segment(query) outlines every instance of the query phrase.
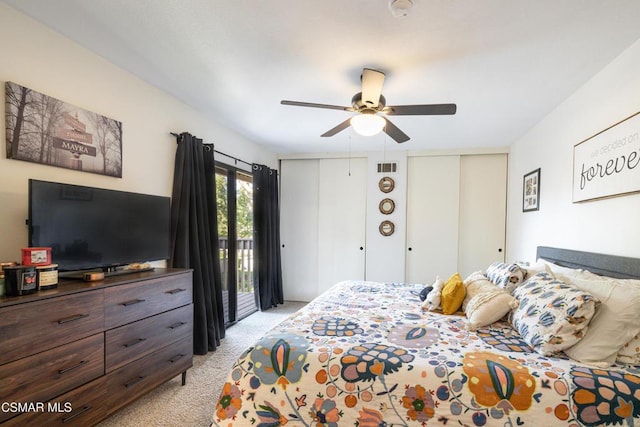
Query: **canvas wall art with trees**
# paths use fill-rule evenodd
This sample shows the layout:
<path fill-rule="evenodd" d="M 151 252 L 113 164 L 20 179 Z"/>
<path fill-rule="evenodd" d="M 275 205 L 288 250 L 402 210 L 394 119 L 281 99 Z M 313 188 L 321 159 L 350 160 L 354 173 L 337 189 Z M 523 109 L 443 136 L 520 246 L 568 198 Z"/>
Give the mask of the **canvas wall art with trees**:
<path fill-rule="evenodd" d="M 27 161 L 100 174 L 122 178 L 122 123 L 118 121 L 73 105 L 12 82 L 6 82 L 6 150 L 7 158 Z"/>

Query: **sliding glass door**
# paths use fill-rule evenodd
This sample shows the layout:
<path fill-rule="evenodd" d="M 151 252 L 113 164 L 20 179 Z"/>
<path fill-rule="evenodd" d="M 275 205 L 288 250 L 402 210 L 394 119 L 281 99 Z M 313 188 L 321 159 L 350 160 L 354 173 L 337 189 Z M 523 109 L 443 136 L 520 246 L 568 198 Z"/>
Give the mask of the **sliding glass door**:
<path fill-rule="evenodd" d="M 253 285 L 253 187 L 251 174 L 247 172 L 222 164 L 216 164 L 216 172 L 217 216 L 220 247 L 219 259 L 223 283 L 223 298 L 225 317 L 225 323 L 232 323 L 245 317 L 257 310 L 256 300 Z"/>

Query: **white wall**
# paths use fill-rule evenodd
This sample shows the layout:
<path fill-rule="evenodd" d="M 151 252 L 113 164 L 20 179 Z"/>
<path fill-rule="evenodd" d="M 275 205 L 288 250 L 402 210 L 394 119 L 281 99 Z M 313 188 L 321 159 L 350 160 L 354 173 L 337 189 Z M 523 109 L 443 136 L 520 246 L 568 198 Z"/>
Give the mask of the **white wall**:
<path fill-rule="evenodd" d="M 512 145 L 509 161 L 508 217 L 507 240 L 507 260 L 534 260 L 536 247 L 540 245 L 551 246 L 640 258 L 640 193 L 612 198 L 572 204 L 573 146 L 640 110 L 640 39 L 559 106 L 522 138 Z M 541 168 L 540 211 L 522 213 L 522 185 L 523 175 L 537 168 Z"/>
<path fill-rule="evenodd" d="M 123 178 L 117 178 L 8 159 L 5 154 L 6 144 L 2 144 L 0 155 L 0 261 L 19 260 L 21 248 L 27 246 L 27 230 L 26 226 L 28 179 L 32 178 L 169 196 L 171 192 L 176 145 L 175 140 L 169 133 L 186 131 L 198 136 L 208 143 L 215 143 L 216 149 L 249 162 L 258 162 L 277 168 L 276 155 L 223 127 L 167 94 L 143 82 L 139 79 L 35 21 L 0 3 L 0 40 L 3 40 L 0 58 L 0 117 L 5 117 L 5 102 L 4 82 L 11 81 L 66 102 L 120 121 L 123 125 Z M 0 138 L 6 142 L 4 119 L 0 127 Z"/>

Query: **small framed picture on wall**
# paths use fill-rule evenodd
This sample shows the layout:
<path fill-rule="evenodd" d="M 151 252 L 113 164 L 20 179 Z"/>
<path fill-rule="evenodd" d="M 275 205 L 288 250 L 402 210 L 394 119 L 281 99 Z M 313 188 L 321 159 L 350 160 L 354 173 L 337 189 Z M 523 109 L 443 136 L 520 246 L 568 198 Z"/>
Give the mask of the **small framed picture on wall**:
<path fill-rule="evenodd" d="M 523 182 L 523 212 L 535 211 L 539 210 L 540 200 L 540 168 L 524 175 Z"/>

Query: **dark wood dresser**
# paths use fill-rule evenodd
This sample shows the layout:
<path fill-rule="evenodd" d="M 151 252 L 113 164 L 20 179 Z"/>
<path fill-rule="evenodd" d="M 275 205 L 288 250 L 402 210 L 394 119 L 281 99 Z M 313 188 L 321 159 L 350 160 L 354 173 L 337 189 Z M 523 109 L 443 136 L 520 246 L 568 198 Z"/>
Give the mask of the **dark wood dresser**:
<path fill-rule="evenodd" d="M 192 270 L 156 269 L 149 271 L 113 276 L 94 282 L 61 279 L 57 288 L 25 296 L 0 298 L 0 425 L 5 426 L 43 425 L 86 426 L 95 425 L 112 413 L 161 384 L 180 374 L 184 384 L 187 369 L 192 366 L 193 340 Z"/>

